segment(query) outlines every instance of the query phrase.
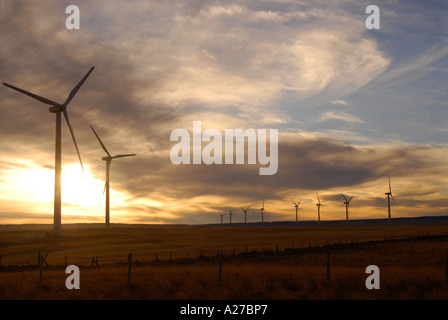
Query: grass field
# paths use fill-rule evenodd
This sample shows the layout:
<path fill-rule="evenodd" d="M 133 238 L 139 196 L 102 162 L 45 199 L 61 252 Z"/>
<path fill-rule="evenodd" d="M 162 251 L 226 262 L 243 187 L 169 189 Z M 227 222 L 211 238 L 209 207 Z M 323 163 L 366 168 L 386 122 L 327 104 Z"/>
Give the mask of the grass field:
<path fill-rule="evenodd" d="M 360 226 L 305 226 L 137 226 L 113 225 L 108 228 L 93 225 L 65 226 L 61 237 L 53 237 L 51 229 L 40 227 L 0 227 L 0 253 L 2 257 L 0 271 L 0 299 L 282 299 L 448 299 L 448 288 L 445 282 L 445 254 L 448 250 L 448 224 L 432 225 Z M 66 290 L 65 258 L 68 264 L 79 265 L 81 273 L 81 290 Z M 366 275 L 365 268 L 369 265 L 377 265 L 380 269 L 380 290 L 368 290 L 365 286 Z M 48 254 L 40 283 L 37 262 L 38 252 Z M 131 285 L 128 285 L 127 253 L 133 254 Z M 223 252 L 222 279 L 218 279 L 219 261 L 217 252 Z M 327 252 L 331 252 L 330 269 L 330 283 L 327 283 Z M 99 267 L 91 267 L 92 257 L 98 256 Z"/>

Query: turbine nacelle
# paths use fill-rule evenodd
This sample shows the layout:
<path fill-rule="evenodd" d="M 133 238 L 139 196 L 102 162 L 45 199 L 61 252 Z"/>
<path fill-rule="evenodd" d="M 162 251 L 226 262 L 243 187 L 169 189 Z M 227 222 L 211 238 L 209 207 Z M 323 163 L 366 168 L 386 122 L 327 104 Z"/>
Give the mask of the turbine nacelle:
<path fill-rule="evenodd" d="M 62 106 L 62 105 L 60 106 L 53 106 L 49 108 L 49 112 L 52 113 L 64 112 L 66 110 L 67 106 Z"/>

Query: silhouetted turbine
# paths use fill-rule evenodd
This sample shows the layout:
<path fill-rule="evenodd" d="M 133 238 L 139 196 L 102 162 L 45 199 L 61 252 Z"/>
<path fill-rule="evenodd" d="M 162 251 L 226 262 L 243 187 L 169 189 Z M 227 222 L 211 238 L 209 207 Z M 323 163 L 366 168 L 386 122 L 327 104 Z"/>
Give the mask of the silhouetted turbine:
<path fill-rule="evenodd" d="M 241 207 L 242 211 L 243 209 L 244 215 L 244 220 L 245 224 L 247 221 L 246 217 L 247 213 L 250 208 L 250 207 L 250 206 L 246 208 L 248 209 L 245 209 Z"/>
<path fill-rule="evenodd" d="M 105 219 L 106 227 L 110 226 L 109 225 L 110 219 L 110 203 L 109 182 L 109 175 L 110 167 L 112 159 L 120 158 L 125 157 L 134 156 L 137 154 L 126 154 L 122 155 L 112 156 L 111 155 L 97 134 L 92 126 L 90 126 L 92 130 L 97 138 L 104 151 L 106 152 L 107 156 L 102 158 L 103 161 L 106 161 L 106 180 L 104 189 L 106 193 L 106 200 Z"/>
<path fill-rule="evenodd" d="M 297 203 L 296 204 L 293 200 L 292 202 L 294 203 L 294 207 L 296 208 L 296 224 L 298 224 L 298 209 L 301 202 L 301 200 Z"/>
<path fill-rule="evenodd" d="M 389 192 L 386 192 L 385 195 L 387 195 L 388 207 L 388 225 L 390 225 L 391 221 L 391 216 L 390 203 L 390 199 L 391 197 L 394 201 L 395 203 L 395 200 L 392 194 L 391 187 L 390 175 L 388 175 L 389 181 Z"/>
<path fill-rule="evenodd" d="M 320 207 L 325 205 L 321 204 L 318 194 L 317 193 L 318 203 L 316 205 L 318 208 L 318 224 L 320 224 Z"/>
<path fill-rule="evenodd" d="M 351 199 L 352 201 L 353 196 L 348 199 L 343 195 L 345 194 L 341 194 L 345 200 L 344 203 L 346 206 L 346 222 L 348 223 L 349 210 L 349 206 Z"/>
<path fill-rule="evenodd" d="M 232 216 L 235 214 L 233 214 L 231 209 L 229 206 L 229 214 L 230 220 L 230 224 L 232 224 Z"/>
<path fill-rule="evenodd" d="M 261 209 L 260 207 L 260 211 L 262 218 L 262 224 L 264 221 L 264 215 L 265 211 L 264 204 L 264 198 L 263 200 L 263 205 Z"/>
<path fill-rule="evenodd" d="M 221 213 L 218 209 L 218 214 L 219 212 L 221 220 L 221 224 L 223 224 L 223 217 L 225 214 L 226 213 Z"/>
<path fill-rule="evenodd" d="M 79 150 L 78 148 L 73 130 L 70 124 L 68 114 L 66 109 L 68 105 L 74 97 L 94 68 L 93 66 L 82 79 L 72 90 L 66 100 L 63 104 L 58 103 L 6 83 L 2 84 L 8 87 L 50 106 L 49 111 L 56 114 L 56 127 L 55 150 L 55 178 L 54 201 L 54 235 L 61 235 L 61 171 L 62 164 L 61 153 L 61 113 L 63 113 L 72 137 L 83 172 L 84 170 Z"/>

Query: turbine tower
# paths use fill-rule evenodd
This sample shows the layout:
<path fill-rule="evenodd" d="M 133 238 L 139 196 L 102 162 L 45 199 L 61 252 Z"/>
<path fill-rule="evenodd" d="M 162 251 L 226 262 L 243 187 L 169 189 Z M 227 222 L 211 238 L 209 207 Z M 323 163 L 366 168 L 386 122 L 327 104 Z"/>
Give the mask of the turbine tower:
<path fill-rule="evenodd" d="M 296 207 L 296 226 L 298 223 L 298 209 L 301 202 L 301 200 L 297 203 L 293 201 L 292 201 L 294 204 L 295 209 Z"/>
<path fill-rule="evenodd" d="M 109 181 L 109 175 L 110 167 L 112 159 L 120 158 L 125 157 L 134 156 L 137 154 L 128 154 L 112 156 L 111 155 L 97 134 L 92 126 L 90 126 L 93 132 L 97 138 L 104 151 L 106 152 L 107 156 L 108 157 L 103 157 L 102 160 L 106 162 L 106 178 L 105 185 L 104 189 L 106 193 L 106 200 L 105 219 L 106 227 L 109 227 L 110 217 L 110 202 Z"/>
<path fill-rule="evenodd" d="M 218 214 L 219 212 L 221 220 L 221 224 L 223 224 L 223 217 L 225 214 L 226 213 L 221 213 L 218 209 Z"/>
<path fill-rule="evenodd" d="M 350 199 L 347 199 L 344 194 L 341 194 L 345 200 L 344 203 L 346 206 L 346 222 L 348 223 L 349 207 L 350 201 L 352 200 L 353 196 L 350 197 Z"/>
<path fill-rule="evenodd" d="M 94 68 L 93 66 L 88 72 L 72 90 L 66 100 L 63 104 L 58 103 L 40 96 L 24 90 L 6 83 L 2 84 L 6 86 L 41 102 L 45 104 L 50 105 L 49 112 L 56 114 L 55 160 L 55 167 L 54 212 L 54 235 L 61 235 L 61 180 L 62 162 L 61 139 L 62 141 L 61 132 L 61 113 L 63 113 L 68 127 L 70 131 L 75 148 L 83 171 L 84 170 L 80 154 L 72 127 L 70 124 L 68 114 L 66 109 L 68 105 L 74 97 Z"/>
<path fill-rule="evenodd" d="M 235 214 L 233 214 L 231 209 L 229 206 L 229 214 L 230 220 L 230 224 L 232 224 L 232 216 Z"/>
<path fill-rule="evenodd" d="M 318 224 L 320 224 L 320 207 L 325 205 L 321 204 L 318 194 L 317 193 L 318 203 L 316 205 L 318 208 Z"/>
<path fill-rule="evenodd" d="M 386 192 L 385 195 L 387 195 L 388 209 L 388 224 L 390 227 L 391 219 L 390 200 L 391 197 L 394 201 L 395 203 L 395 200 L 392 194 L 391 187 L 390 175 L 388 175 L 389 181 L 389 192 Z"/>
<path fill-rule="evenodd" d="M 260 211 L 262 218 L 262 223 L 264 223 L 264 215 L 265 211 L 264 204 L 264 198 L 263 200 L 263 205 L 261 209 L 260 207 Z"/>
<path fill-rule="evenodd" d="M 247 222 L 246 215 L 247 217 L 247 213 L 250 208 L 250 206 L 245 209 L 241 207 L 242 211 L 243 209 L 244 215 L 244 222 L 246 223 Z"/>

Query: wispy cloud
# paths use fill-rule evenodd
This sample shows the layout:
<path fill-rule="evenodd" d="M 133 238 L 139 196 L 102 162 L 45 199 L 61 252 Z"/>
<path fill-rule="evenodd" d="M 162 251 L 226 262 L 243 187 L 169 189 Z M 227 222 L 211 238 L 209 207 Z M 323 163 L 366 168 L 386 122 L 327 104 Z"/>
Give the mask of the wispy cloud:
<path fill-rule="evenodd" d="M 317 120 L 320 122 L 325 122 L 331 120 L 338 120 L 351 123 L 361 123 L 359 124 L 365 123 L 363 120 L 358 117 L 357 116 L 348 114 L 344 112 L 337 112 L 332 111 L 321 114 L 320 118 Z"/>
<path fill-rule="evenodd" d="M 332 103 L 330 104 L 337 105 L 347 105 L 347 101 L 343 100 L 334 100 L 330 102 Z"/>

